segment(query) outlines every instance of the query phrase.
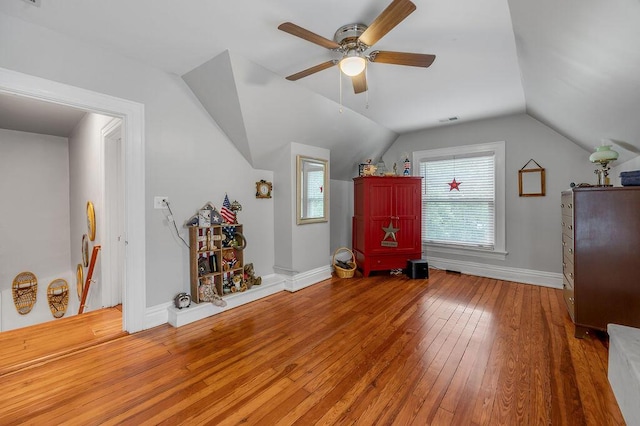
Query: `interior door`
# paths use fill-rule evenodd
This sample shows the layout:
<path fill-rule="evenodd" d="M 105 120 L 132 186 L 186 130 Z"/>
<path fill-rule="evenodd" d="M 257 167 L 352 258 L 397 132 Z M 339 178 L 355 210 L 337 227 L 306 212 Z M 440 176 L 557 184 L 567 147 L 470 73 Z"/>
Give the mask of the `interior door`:
<path fill-rule="evenodd" d="M 105 173 L 105 234 L 103 250 L 104 265 L 103 270 L 103 306 L 115 306 L 122 303 L 125 265 L 125 256 L 124 183 L 123 152 L 123 144 L 121 126 L 121 119 L 116 121 L 112 122 L 103 130 Z"/>

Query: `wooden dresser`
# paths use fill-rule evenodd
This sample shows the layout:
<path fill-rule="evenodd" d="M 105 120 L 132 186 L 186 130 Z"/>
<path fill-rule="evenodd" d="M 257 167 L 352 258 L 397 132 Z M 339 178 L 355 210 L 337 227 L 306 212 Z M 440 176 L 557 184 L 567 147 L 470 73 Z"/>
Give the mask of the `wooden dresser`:
<path fill-rule="evenodd" d="M 421 214 L 422 210 L 421 189 L 422 177 L 389 177 L 369 176 L 354 178 L 353 249 L 358 266 L 362 271 L 364 276 L 368 276 L 371 271 L 380 270 L 402 269 L 407 268 L 407 260 L 421 259 L 422 254 L 421 233 Z"/>
<path fill-rule="evenodd" d="M 574 336 L 582 338 L 591 329 L 606 330 L 609 323 L 640 327 L 640 187 L 586 187 L 563 191 L 561 199 L 563 259 L 563 286 L 564 298 L 570 315 L 576 327 Z"/>

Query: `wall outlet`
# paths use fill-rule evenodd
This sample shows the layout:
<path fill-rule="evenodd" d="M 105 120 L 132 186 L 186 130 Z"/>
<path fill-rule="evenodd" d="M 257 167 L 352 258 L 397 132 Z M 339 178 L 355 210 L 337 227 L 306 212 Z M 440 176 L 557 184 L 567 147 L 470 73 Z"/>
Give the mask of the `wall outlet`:
<path fill-rule="evenodd" d="M 167 208 L 167 204 L 165 204 L 169 201 L 168 197 L 164 196 L 155 196 L 154 199 L 154 209 L 163 209 Z"/>

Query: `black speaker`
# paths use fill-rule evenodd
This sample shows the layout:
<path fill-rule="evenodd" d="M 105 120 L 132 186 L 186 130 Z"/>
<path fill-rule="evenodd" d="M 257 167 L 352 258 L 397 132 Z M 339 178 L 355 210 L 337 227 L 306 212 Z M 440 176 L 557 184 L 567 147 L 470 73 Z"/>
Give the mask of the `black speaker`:
<path fill-rule="evenodd" d="M 414 279 L 427 279 L 429 275 L 428 270 L 428 264 L 426 260 L 420 259 L 416 259 L 414 260 L 408 260 L 407 265 L 407 277 Z"/>

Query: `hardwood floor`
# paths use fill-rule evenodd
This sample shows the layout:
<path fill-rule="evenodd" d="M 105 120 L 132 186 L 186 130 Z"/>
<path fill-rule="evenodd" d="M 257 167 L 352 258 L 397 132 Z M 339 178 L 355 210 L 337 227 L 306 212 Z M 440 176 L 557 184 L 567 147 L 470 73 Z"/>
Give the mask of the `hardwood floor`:
<path fill-rule="evenodd" d="M 464 275 L 460 276 L 432 270 L 429 281 L 385 276 L 330 280 L 292 294 L 284 292 L 177 329 L 167 325 L 127 336 L 25 368 L 9 371 L 0 376 L 0 424 L 214 424 L 307 425 L 311 424 L 522 425 L 532 424 L 573 425 L 625 424 L 607 381 L 607 340 L 600 335 L 576 340 L 559 290 Z"/>
<path fill-rule="evenodd" d="M 44 323 L 24 329 L 16 329 L 0 333 L 0 377 L 17 370 L 21 370 L 68 354 L 82 350 L 127 334 L 122 331 L 122 315 L 121 306 L 90 312 Z"/>

